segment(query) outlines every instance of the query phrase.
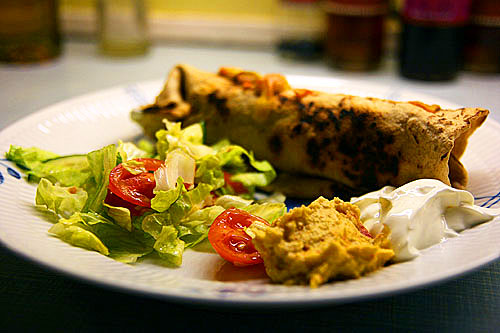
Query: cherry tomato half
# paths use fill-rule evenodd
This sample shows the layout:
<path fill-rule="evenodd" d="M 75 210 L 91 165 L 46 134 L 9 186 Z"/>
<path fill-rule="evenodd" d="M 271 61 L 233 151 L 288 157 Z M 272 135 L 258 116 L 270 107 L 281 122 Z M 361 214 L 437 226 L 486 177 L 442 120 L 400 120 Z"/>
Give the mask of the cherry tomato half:
<path fill-rule="evenodd" d="M 251 214 L 243 210 L 235 208 L 229 208 L 222 213 L 215 219 L 210 228 L 208 234 L 208 240 L 219 255 L 226 260 L 238 266 L 245 266 L 263 263 L 262 258 L 253 245 L 251 237 L 245 233 L 244 228 L 250 226 L 253 222 L 258 221 L 270 225 L 267 221 L 257 216 Z"/>
<path fill-rule="evenodd" d="M 134 161 L 141 163 L 141 167 L 148 171 L 146 171 L 136 174 L 132 173 L 121 164 L 117 165 L 110 173 L 108 187 L 111 192 L 122 199 L 132 204 L 144 207 L 150 207 L 150 202 L 154 195 L 152 190 L 155 188 L 156 184 L 153 172 L 165 163 L 161 160 L 150 158 L 138 158 L 133 160 Z"/>
<path fill-rule="evenodd" d="M 241 182 L 236 182 L 231 180 L 231 174 L 228 174 L 230 173 L 224 171 L 224 179 L 226 184 L 230 187 L 231 187 L 235 194 L 249 193 L 248 192 L 248 191 L 245 187 Z"/>
<path fill-rule="evenodd" d="M 106 195 L 105 202 L 107 204 L 116 207 L 122 207 L 127 208 L 130 212 L 132 216 L 141 216 L 151 208 L 136 205 L 122 199 L 116 195 L 112 192 L 108 190 L 107 197 Z"/>

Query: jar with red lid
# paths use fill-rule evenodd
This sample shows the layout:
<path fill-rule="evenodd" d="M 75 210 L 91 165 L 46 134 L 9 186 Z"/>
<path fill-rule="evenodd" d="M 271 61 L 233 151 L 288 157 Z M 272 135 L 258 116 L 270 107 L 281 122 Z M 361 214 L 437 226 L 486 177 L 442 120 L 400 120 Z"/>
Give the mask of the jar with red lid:
<path fill-rule="evenodd" d="M 402 19 L 402 32 L 400 41 L 399 64 L 401 75 L 407 78 L 428 81 L 441 81 L 454 79 L 463 67 L 463 57 L 464 31 L 469 18 L 471 0 L 406 0 L 403 8 Z"/>

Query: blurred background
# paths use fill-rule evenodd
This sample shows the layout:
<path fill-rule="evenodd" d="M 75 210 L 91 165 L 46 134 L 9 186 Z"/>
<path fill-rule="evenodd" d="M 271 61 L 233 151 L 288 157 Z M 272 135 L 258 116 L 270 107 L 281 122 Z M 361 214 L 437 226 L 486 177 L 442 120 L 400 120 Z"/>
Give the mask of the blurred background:
<path fill-rule="evenodd" d="M 324 62 L 333 68 L 344 71 L 376 71 L 388 63 L 397 67 L 399 74 L 407 78 L 428 81 L 453 80 L 462 70 L 496 74 L 500 72 L 500 1 L 496 0 L 239 0 L 186 0 L 180 1 L 151 0 L 3 0 L 0 5 L 0 61 L 15 63 L 37 62 L 58 57 L 64 52 L 63 40 L 95 42 L 96 50 L 102 55 L 117 57 L 141 56 L 147 54 L 151 46 L 179 44 L 267 50 L 291 60 Z"/>

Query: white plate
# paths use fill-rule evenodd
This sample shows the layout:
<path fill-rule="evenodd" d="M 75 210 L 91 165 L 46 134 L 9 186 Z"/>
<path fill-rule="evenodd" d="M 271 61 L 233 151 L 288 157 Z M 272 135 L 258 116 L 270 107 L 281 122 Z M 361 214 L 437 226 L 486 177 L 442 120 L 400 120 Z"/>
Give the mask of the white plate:
<path fill-rule="evenodd" d="M 238 306 L 298 306 L 348 302 L 402 292 L 430 285 L 469 272 L 500 258 L 500 221 L 493 221 L 463 232 L 460 236 L 425 250 L 422 256 L 412 261 L 392 265 L 360 279 L 330 283 L 316 289 L 299 286 L 272 285 L 260 270 L 253 269 L 235 269 L 213 253 L 186 251 L 182 267 L 175 269 L 166 268 L 157 263 L 146 260 L 133 265 L 122 264 L 97 253 L 71 246 L 46 233 L 51 225 L 33 206 L 35 187 L 8 170 L 7 166 L 16 167 L 2 159 L 0 166 L 3 182 L 0 186 L 0 240 L 10 249 L 52 269 L 89 281 L 107 286 L 165 299 L 194 303 Z M 62 154 L 85 153 L 121 139 L 130 140 L 140 135 L 140 128 L 128 118 L 130 110 L 153 99 L 163 84 L 162 80 L 111 89 L 62 102 L 38 112 L 14 124 L 0 133 L 0 155 L 8 150 L 10 144 L 25 146 L 36 146 Z M 463 160 L 470 174 L 469 190 L 478 198 L 476 204 L 485 204 L 498 207 L 500 184 L 500 158 L 497 145 L 500 134 L 500 125 L 489 118 L 472 137 Z M 420 100 L 449 107 L 460 107 L 449 102 L 388 87 L 369 85 L 359 82 L 322 78 L 292 76 L 288 79 L 293 86 L 328 91 L 403 100 Z"/>

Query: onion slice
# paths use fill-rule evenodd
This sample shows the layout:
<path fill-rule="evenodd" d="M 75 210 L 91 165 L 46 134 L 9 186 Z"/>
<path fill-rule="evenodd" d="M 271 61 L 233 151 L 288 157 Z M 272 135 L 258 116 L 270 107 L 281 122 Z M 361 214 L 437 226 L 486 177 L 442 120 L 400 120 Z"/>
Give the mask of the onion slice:
<path fill-rule="evenodd" d="M 185 184 L 194 184 L 195 170 L 195 160 L 181 149 L 177 149 L 168 153 L 166 157 L 165 164 L 156 170 L 154 173 L 156 184 L 155 191 L 161 190 L 165 191 L 176 188 L 177 180 L 181 176 Z"/>

